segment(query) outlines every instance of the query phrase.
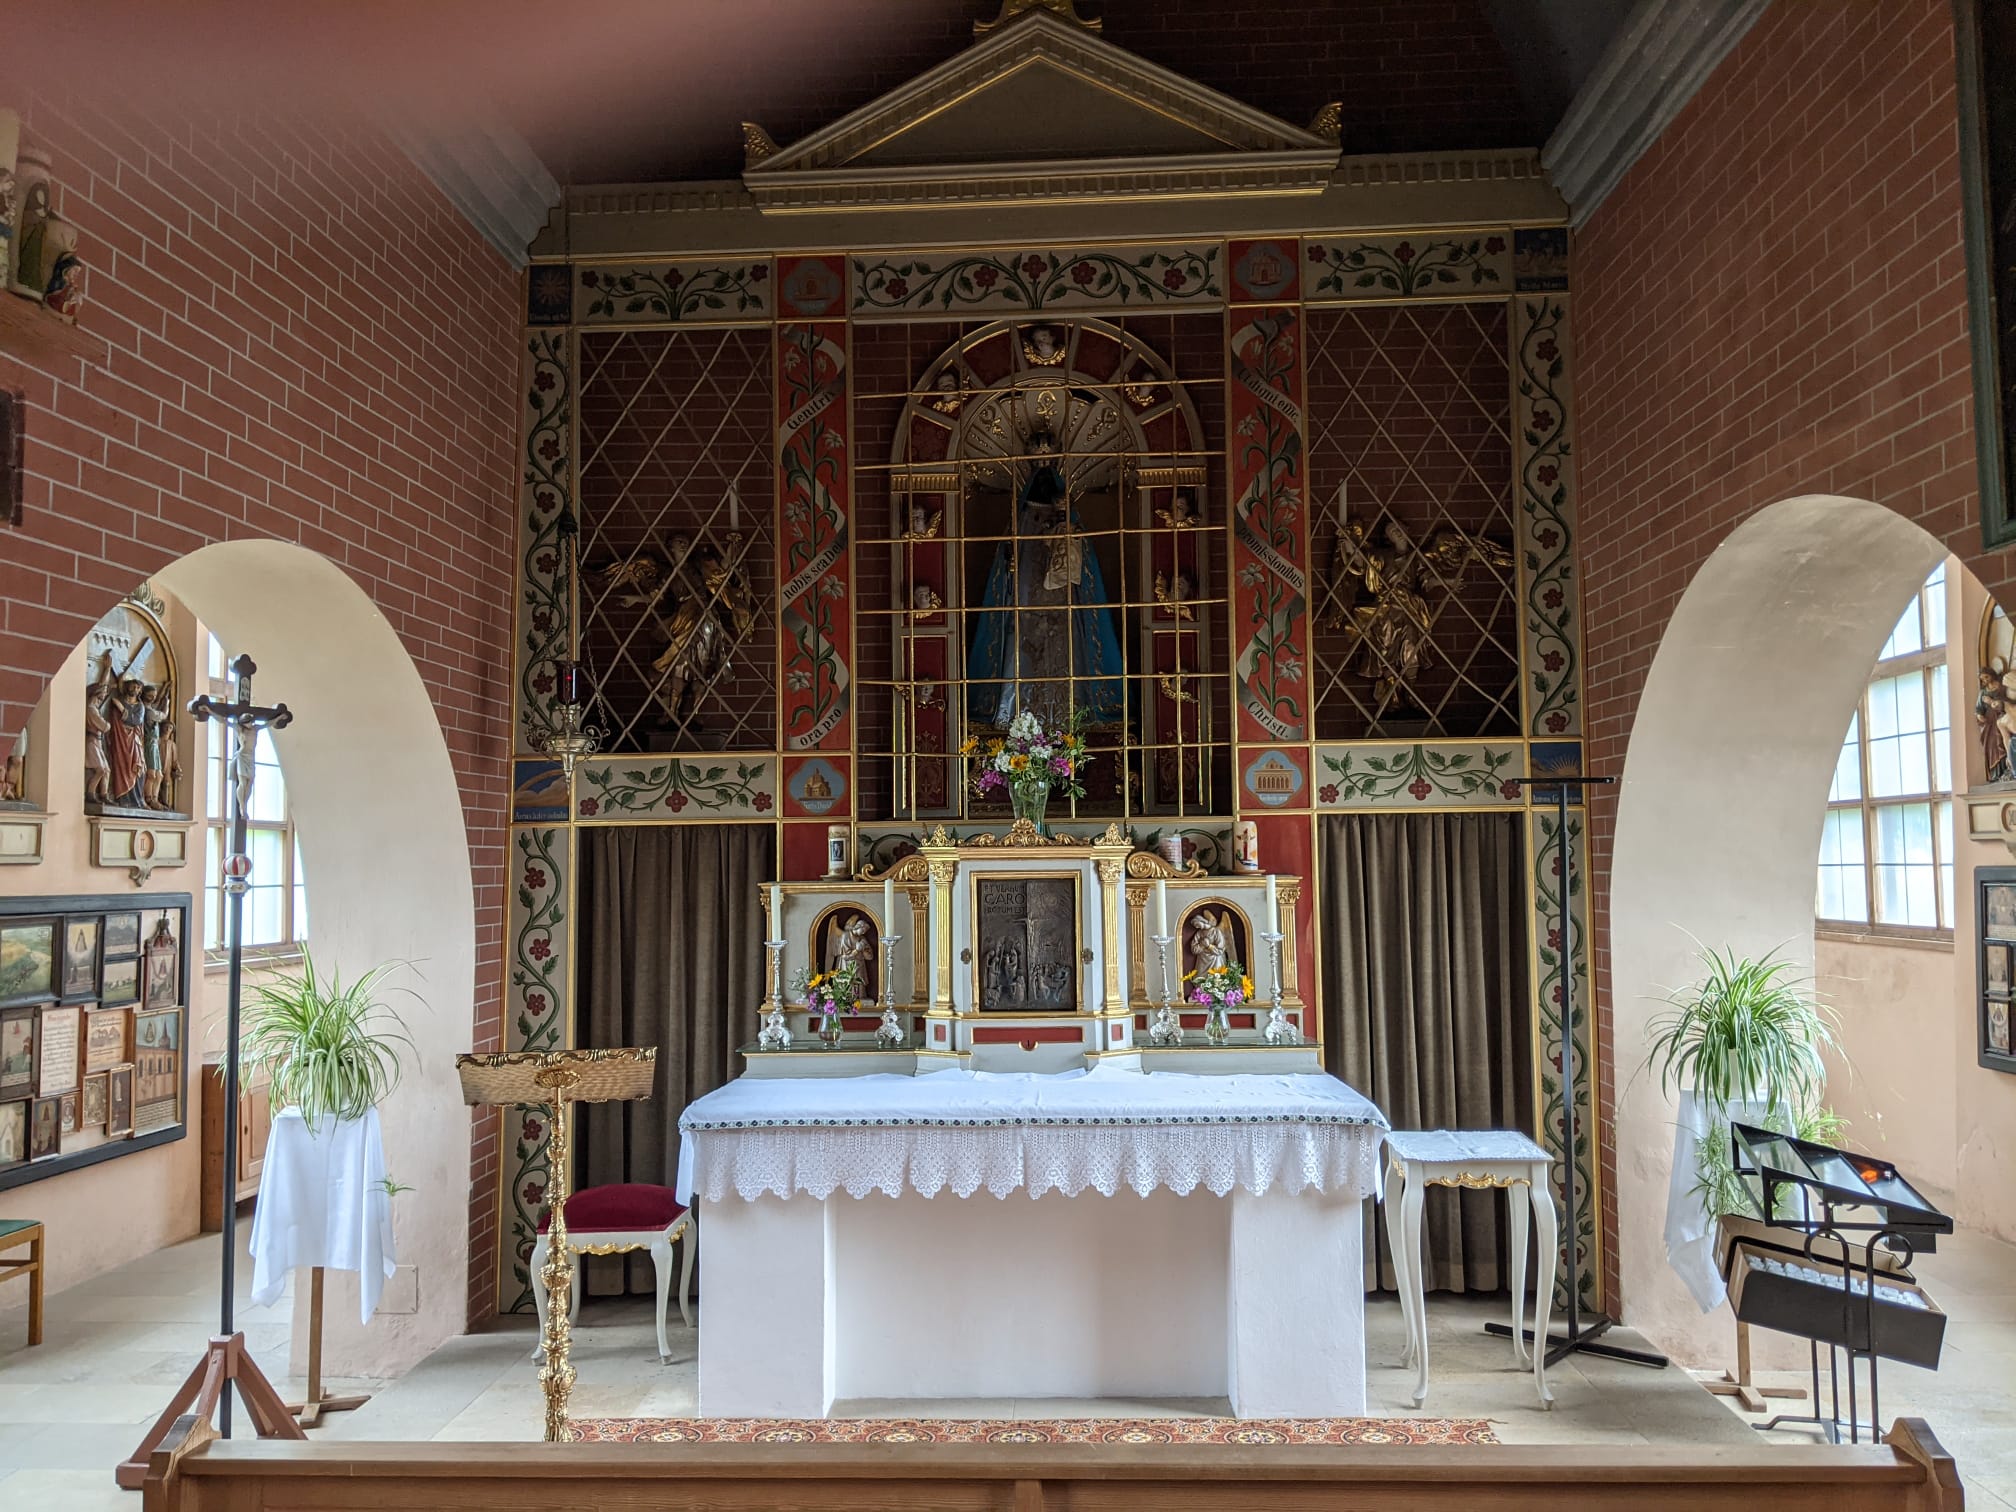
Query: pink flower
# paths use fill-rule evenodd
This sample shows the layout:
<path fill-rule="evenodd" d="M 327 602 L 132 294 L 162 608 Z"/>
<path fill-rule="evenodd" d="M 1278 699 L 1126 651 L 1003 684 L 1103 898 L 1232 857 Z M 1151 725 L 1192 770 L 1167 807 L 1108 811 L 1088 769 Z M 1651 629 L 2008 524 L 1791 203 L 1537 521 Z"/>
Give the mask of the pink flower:
<path fill-rule="evenodd" d="M 550 435 L 543 437 L 537 448 L 538 455 L 544 460 L 551 462 L 558 458 L 560 450 L 556 439 Z"/>
<path fill-rule="evenodd" d="M 534 1116 L 529 1116 L 524 1119 L 521 1131 L 521 1140 L 526 1143 L 535 1143 L 542 1137 L 545 1127 L 542 1119 Z"/>
<path fill-rule="evenodd" d="M 1053 773 L 1062 776 L 1070 776 L 1071 768 L 1068 758 L 1061 756 L 1051 758 L 1050 765 Z"/>
<path fill-rule="evenodd" d="M 552 953 L 551 941 L 542 937 L 531 942 L 528 948 L 528 954 L 534 961 L 542 961 L 548 959 Z"/>
<path fill-rule="evenodd" d="M 1000 277 L 999 272 L 993 265 L 983 264 L 974 269 L 970 275 L 973 283 L 977 288 L 986 289 L 993 287 Z"/>
<path fill-rule="evenodd" d="M 1508 801 L 1516 800 L 1520 794 L 1520 786 L 1516 781 L 1506 780 L 1500 786 L 1500 797 Z"/>
<path fill-rule="evenodd" d="M 1557 530 L 1550 526 L 1542 529 L 1536 533 L 1536 541 L 1543 549 L 1552 550 L 1558 543 L 1560 538 Z"/>
<path fill-rule="evenodd" d="M 688 795 L 681 791 L 674 791 L 664 801 L 664 805 L 675 813 L 684 809 L 688 803 Z"/>
<path fill-rule="evenodd" d="M 1326 804 L 1333 803 L 1338 800 L 1339 790 L 1336 784 L 1324 784 L 1319 790 L 1319 802 Z"/>
<path fill-rule="evenodd" d="M 533 690 L 542 696 L 552 692 L 554 685 L 553 673 L 541 671 L 533 676 Z"/>
<path fill-rule="evenodd" d="M 1161 280 L 1167 290 L 1174 292 L 1181 290 L 1187 281 L 1186 276 L 1180 267 L 1172 266 L 1165 270 Z"/>
<path fill-rule="evenodd" d="M 546 873 L 540 867 L 528 865 L 524 873 L 523 884 L 528 891 L 541 891 L 547 886 L 548 880 Z"/>
<path fill-rule="evenodd" d="M 1557 422 L 1557 416 L 1550 410 L 1540 410 L 1534 416 L 1532 422 L 1533 429 L 1537 432 L 1544 433 L 1551 430 Z"/>
<path fill-rule="evenodd" d="M 1544 608 L 1552 610 L 1561 607 L 1563 596 L 1560 589 L 1555 587 L 1551 587 L 1543 591 L 1542 600 Z"/>
<path fill-rule="evenodd" d="M 1425 778 L 1418 777 L 1408 786 L 1407 791 L 1418 801 L 1425 801 L 1431 794 L 1433 790 Z"/>
<path fill-rule="evenodd" d="M 545 1195 L 545 1187 L 543 1183 L 535 1180 L 527 1182 L 521 1190 L 521 1195 L 527 1207 L 536 1207 L 543 1203 Z"/>
<path fill-rule="evenodd" d="M 1548 715 L 1546 722 L 1547 728 L 1550 733 L 1559 733 L 1565 730 L 1567 725 L 1567 716 L 1563 713 L 1558 711 Z"/>
<path fill-rule="evenodd" d="M 578 813 L 582 817 L 594 817 L 599 811 L 599 800 L 589 797 L 580 800 L 577 806 Z"/>
<path fill-rule="evenodd" d="M 1549 928 L 1547 932 L 1546 944 L 1549 949 L 1558 951 L 1562 942 L 1558 926 Z"/>
<path fill-rule="evenodd" d="M 548 1008 L 547 997 L 541 992 L 529 992 L 524 999 L 524 1007 L 529 1014 L 536 1016 L 544 1015 Z"/>
<path fill-rule="evenodd" d="M 758 812 L 766 812 L 771 809 L 773 803 L 772 796 L 766 792 L 759 792 L 754 795 L 753 806 Z"/>
<path fill-rule="evenodd" d="M 1025 259 L 1021 266 L 1022 273 L 1029 279 L 1034 279 L 1043 275 L 1047 270 L 1048 264 L 1039 256 L 1031 255 Z"/>
<path fill-rule="evenodd" d="M 1080 260 L 1074 264 L 1071 270 L 1071 276 L 1074 282 L 1082 287 L 1091 284 L 1096 277 L 1096 269 L 1093 264 L 1085 260 Z"/>
<path fill-rule="evenodd" d="M 909 291 L 906 279 L 899 278 L 893 278 L 886 283 L 884 292 L 888 298 L 899 300 L 906 298 Z"/>

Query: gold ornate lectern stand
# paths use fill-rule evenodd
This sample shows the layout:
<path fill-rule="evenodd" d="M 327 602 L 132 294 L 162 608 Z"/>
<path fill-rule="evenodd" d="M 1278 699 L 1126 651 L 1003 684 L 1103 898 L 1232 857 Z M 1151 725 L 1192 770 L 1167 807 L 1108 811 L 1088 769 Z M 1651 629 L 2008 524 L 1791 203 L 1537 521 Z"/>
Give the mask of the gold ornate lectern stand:
<path fill-rule="evenodd" d="M 544 1105 L 550 1117 L 548 1201 L 551 1215 L 549 1253 L 541 1275 L 548 1297 L 543 1363 L 539 1377 L 545 1399 L 545 1441 L 563 1441 L 568 1404 L 575 1373 L 569 1361 L 571 1296 L 575 1268 L 564 1225 L 570 1162 L 568 1103 L 648 1099 L 653 1089 L 656 1047 L 628 1048 L 459 1055 L 456 1060 L 466 1104 L 506 1106 Z"/>

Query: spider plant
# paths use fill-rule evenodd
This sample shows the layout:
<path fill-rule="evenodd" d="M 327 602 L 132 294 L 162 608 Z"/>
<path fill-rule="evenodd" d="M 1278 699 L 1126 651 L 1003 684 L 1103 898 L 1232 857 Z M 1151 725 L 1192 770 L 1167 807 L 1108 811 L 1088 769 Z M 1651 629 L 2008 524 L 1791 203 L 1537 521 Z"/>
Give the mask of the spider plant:
<path fill-rule="evenodd" d="M 297 1107 L 313 1128 L 330 1119 L 355 1119 L 363 1116 L 394 1089 L 401 1075 L 401 1047 L 411 1053 L 415 1048 L 397 1013 L 382 1000 L 384 981 L 395 965 L 378 966 L 346 983 L 336 971 L 321 972 L 305 950 L 299 970 L 251 985 L 240 1046 L 247 1066 L 266 1071 L 273 1108 Z"/>
<path fill-rule="evenodd" d="M 1792 964 L 1771 953 L 1758 960 L 1705 948 L 1700 954 L 1707 970 L 1698 984 L 1667 996 L 1670 1011 L 1655 1019 L 1647 1067 L 1657 1067 L 1664 1091 L 1692 1090 L 1704 1103 L 1720 1108 L 1743 1102 L 1762 1101 L 1768 1117 L 1785 1107 L 1796 1119 L 1817 1103 L 1826 1075 L 1820 1051 L 1835 1046 L 1830 1014 L 1815 999 L 1806 980 L 1794 975 Z"/>

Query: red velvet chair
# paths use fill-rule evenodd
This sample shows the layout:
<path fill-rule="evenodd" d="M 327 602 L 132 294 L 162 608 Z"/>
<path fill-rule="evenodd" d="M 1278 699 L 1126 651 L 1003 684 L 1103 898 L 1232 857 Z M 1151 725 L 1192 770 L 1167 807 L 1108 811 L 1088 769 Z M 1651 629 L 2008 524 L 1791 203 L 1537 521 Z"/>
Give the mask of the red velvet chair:
<path fill-rule="evenodd" d="M 591 1187 L 572 1194 L 567 1203 L 568 1248 L 576 1255 L 606 1255 L 649 1250 L 656 1274 L 656 1326 L 661 1361 L 669 1358 L 666 1315 L 673 1244 L 682 1244 L 679 1308 L 688 1327 L 692 1322 L 690 1303 L 696 1225 L 692 1213 L 677 1202 L 670 1188 L 634 1182 Z M 534 1359 L 543 1355 L 548 1296 L 540 1274 L 549 1251 L 550 1214 L 542 1218 L 530 1263 L 541 1335 Z M 570 1321 L 578 1317 L 582 1288 L 578 1272 L 572 1294 Z"/>

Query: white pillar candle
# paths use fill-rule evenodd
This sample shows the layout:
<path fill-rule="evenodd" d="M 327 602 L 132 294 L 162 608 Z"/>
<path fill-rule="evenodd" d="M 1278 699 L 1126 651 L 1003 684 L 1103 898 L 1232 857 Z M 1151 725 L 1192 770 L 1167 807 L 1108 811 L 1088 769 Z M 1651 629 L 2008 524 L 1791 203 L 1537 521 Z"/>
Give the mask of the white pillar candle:
<path fill-rule="evenodd" d="M 895 902 L 895 887 L 893 876 L 885 876 L 883 883 L 883 928 L 885 935 L 894 935 L 896 931 L 894 914 Z"/>
<path fill-rule="evenodd" d="M 1154 934 L 1159 937 L 1169 935 L 1166 882 L 1158 878 L 1154 885 Z"/>
<path fill-rule="evenodd" d="M 783 926 L 783 900 L 781 883 L 772 882 L 768 887 L 770 910 L 769 926 L 771 939 L 781 939 Z"/>
<path fill-rule="evenodd" d="M 1269 873 L 1266 879 L 1266 910 L 1267 932 L 1271 934 L 1281 933 L 1277 884 L 1276 875 Z"/>

